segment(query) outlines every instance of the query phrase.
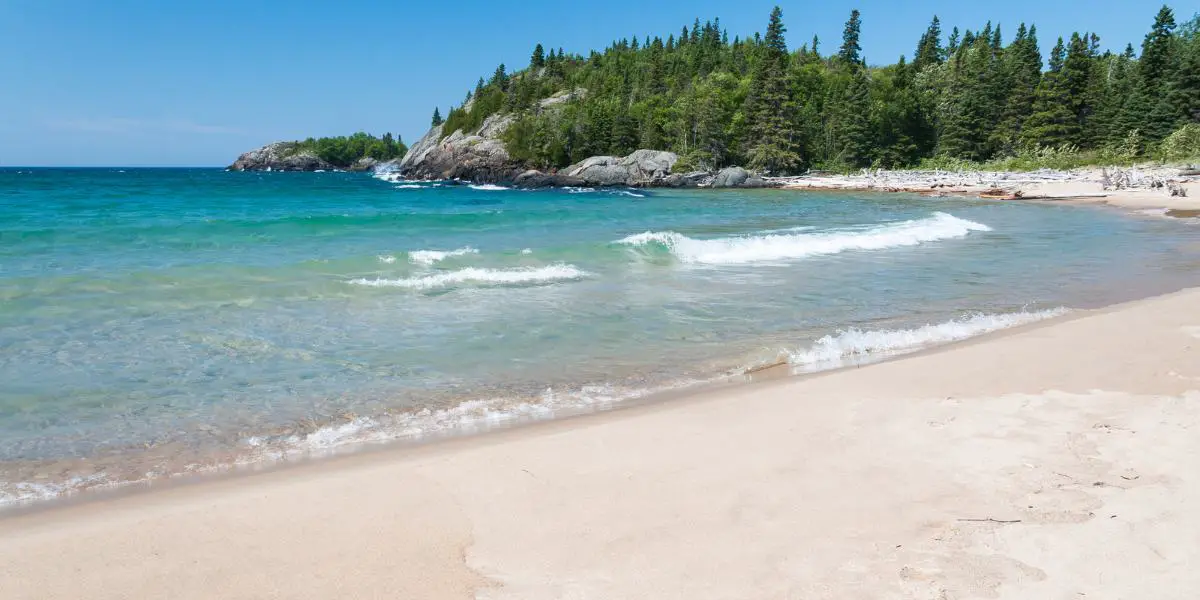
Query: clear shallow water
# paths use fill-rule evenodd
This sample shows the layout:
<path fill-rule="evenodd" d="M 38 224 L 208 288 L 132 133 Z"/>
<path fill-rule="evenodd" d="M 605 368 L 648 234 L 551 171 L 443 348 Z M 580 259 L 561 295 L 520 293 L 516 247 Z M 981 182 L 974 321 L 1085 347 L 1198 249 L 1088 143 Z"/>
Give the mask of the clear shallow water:
<path fill-rule="evenodd" d="M 236 173 L 199 169 L 0 170 L 0 500 L 45 495 L 66 485 L 163 474 L 208 457 L 242 458 L 455 429 L 481 420 L 612 402 L 657 388 L 788 357 L 796 365 L 835 363 L 844 354 L 865 354 L 956 339 L 1038 318 L 1054 307 L 1092 306 L 1194 284 L 1200 228 L 1188 223 L 1070 207 L 895 195 L 766 191 L 522 191 L 390 182 L 355 173 Z M 820 340 L 850 327 L 860 331 Z"/>

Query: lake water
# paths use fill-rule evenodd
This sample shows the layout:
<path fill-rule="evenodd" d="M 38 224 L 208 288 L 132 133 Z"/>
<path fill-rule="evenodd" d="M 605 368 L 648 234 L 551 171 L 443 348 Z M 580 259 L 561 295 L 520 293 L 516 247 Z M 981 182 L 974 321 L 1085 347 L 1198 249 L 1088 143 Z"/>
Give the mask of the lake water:
<path fill-rule="evenodd" d="M 1200 228 L 1189 222 L 1086 208 L 896 194 L 688 190 L 509 190 L 497 187 L 387 181 L 350 173 L 231 173 L 216 169 L 0 169 L 0 503 L 50 497 L 69 490 L 323 451 L 369 441 L 415 438 L 594 408 L 787 358 L 799 370 L 823 368 L 958 339 L 1059 314 L 1057 309 L 1095 306 L 1196 284 Z"/>

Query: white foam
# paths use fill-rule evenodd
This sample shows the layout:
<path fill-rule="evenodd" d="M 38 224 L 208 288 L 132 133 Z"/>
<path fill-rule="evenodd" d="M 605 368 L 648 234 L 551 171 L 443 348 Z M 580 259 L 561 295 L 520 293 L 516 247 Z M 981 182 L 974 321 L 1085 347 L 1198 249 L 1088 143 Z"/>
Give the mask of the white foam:
<path fill-rule="evenodd" d="M 635 192 L 628 190 L 609 190 L 610 193 L 618 195 L 623 195 L 633 197 L 642 198 L 646 195 Z"/>
<path fill-rule="evenodd" d="M 473 184 L 468 186 L 472 189 L 484 191 L 506 191 L 510 189 L 506 187 L 493 184 Z"/>
<path fill-rule="evenodd" d="M 533 253 L 533 250 L 530 248 L 526 248 L 522 250 L 521 249 L 521 254 L 524 255 L 528 255 Z"/>
<path fill-rule="evenodd" d="M 416 184 L 402 184 L 394 186 L 397 189 L 422 189 L 428 186 L 424 186 Z"/>
<path fill-rule="evenodd" d="M 974 314 L 958 319 L 913 329 L 864 331 L 856 328 L 847 329 L 820 339 L 807 349 L 788 353 L 788 363 L 814 370 L 824 370 L 859 361 L 864 358 L 893 356 L 915 351 L 940 344 L 959 341 L 983 334 L 1061 316 L 1069 312 L 1064 307 L 1047 310 L 1001 314 Z"/>
<path fill-rule="evenodd" d="M 448 258 L 462 256 L 470 254 L 478 254 L 479 250 L 469 247 L 465 247 L 450 251 L 422 250 L 412 251 L 407 254 L 410 261 L 415 264 L 430 265 Z"/>
<path fill-rule="evenodd" d="M 937 211 L 929 218 L 880 225 L 857 231 L 839 230 L 799 234 L 772 234 L 702 240 L 690 238 L 675 232 L 647 232 L 626 237 L 615 243 L 637 246 L 656 244 L 664 246 L 681 261 L 689 263 L 712 264 L 735 264 L 765 261 L 776 261 L 839 253 L 852 250 L 874 250 L 917 245 L 927 242 L 965 237 L 971 232 L 992 230 L 986 225 L 962 219 Z"/>
<path fill-rule="evenodd" d="M 644 389 L 615 387 L 610 385 L 589 385 L 578 389 L 557 391 L 549 388 L 537 399 L 496 398 L 466 401 L 444 409 L 421 409 L 408 413 L 388 415 L 376 418 L 359 417 L 347 422 L 327 426 L 305 436 L 291 436 L 282 441 L 282 457 L 293 454 L 308 455 L 326 452 L 343 446 L 392 441 L 400 439 L 419 439 L 423 437 L 453 433 L 470 433 L 515 423 L 548 419 L 560 415 L 606 408 L 613 405 L 664 391 L 689 387 L 722 379 L 718 377 L 710 380 L 685 380 L 654 388 Z M 255 448 L 267 446 L 261 438 L 249 438 L 245 444 Z"/>
<path fill-rule="evenodd" d="M 563 188 L 570 194 L 591 193 L 596 191 L 595 188 L 579 187 L 567 187 Z"/>
<path fill-rule="evenodd" d="M 381 255 L 376 258 L 381 262 L 387 264 L 391 264 L 396 261 L 396 257 L 388 255 Z"/>
<path fill-rule="evenodd" d="M 587 277 L 588 273 L 568 264 L 556 264 L 551 266 L 508 269 L 466 268 L 418 277 L 398 279 L 357 279 L 350 281 L 351 284 L 375 287 L 395 287 L 422 290 L 434 289 L 469 283 L 484 285 L 536 285 L 578 280 Z"/>

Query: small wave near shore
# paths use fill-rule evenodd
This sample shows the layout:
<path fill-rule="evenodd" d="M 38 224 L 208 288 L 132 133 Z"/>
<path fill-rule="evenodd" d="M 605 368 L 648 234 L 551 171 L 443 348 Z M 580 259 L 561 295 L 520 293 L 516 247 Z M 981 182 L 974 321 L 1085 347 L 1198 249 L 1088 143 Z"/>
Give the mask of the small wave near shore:
<path fill-rule="evenodd" d="M 348 282 L 355 285 L 383 288 L 403 288 L 417 290 L 429 290 L 445 288 L 468 284 L 483 286 L 503 286 L 542 285 L 584 279 L 590 274 L 570 264 L 556 264 L 547 266 L 506 269 L 496 269 L 469 267 L 457 270 L 416 277 L 392 279 L 380 278 L 374 279 L 358 278 Z"/>
<path fill-rule="evenodd" d="M 835 254 L 855 250 L 876 250 L 919 245 L 924 243 L 965 237 L 973 232 L 987 232 L 993 229 L 984 224 L 962 219 L 944 212 L 935 212 L 932 217 L 874 226 L 861 230 L 835 230 L 812 233 L 755 235 L 710 239 L 695 239 L 673 231 L 657 232 L 651 231 L 626 237 L 614 243 L 637 247 L 656 245 L 667 248 L 680 262 L 700 264 L 738 264 L 799 259 L 814 256 Z"/>

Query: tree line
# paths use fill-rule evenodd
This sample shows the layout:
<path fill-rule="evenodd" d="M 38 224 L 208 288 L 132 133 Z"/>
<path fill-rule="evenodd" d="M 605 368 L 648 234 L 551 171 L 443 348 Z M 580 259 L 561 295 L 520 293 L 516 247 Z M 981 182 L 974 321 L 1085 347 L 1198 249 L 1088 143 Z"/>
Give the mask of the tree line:
<path fill-rule="evenodd" d="M 642 147 L 678 152 L 685 168 L 718 168 L 736 163 L 779 175 L 815 168 L 901 167 L 946 160 L 980 161 L 1050 152 L 1079 154 L 1113 162 L 1169 153 L 1200 156 L 1200 15 L 1180 25 L 1170 7 L 1162 6 L 1137 52 L 1131 43 L 1121 52 L 1102 51 L 1097 34 L 1085 32 L 1057 38 L 1044 57 L 1036 26 L 1021 24 L 1007 42 L 999 24 L 945 33 L 936 15 L 918 39 L 911 61 L 902 55 L 894 65 L 868 66 L 861 49 L 862 14 L 852 11 L 836 52 L 824 54 L 817 37 L 790 51 L 781 9 L 772 10 L 765 34 L 731 40 L 718 19 L 682 28 L 678 35 L 622 39 L 586 57 L 536 45 L 528 67 L 512 74 L 501 64 L 487 81 L 481 77 L 460 108 L 451 108 L 444 122 L 443 134 L 474 131 L 491 114 L 508 111 L 518 116 L 504 136 L 511 155 L 543 168 L 561 167 L 593 155 L 624 155 Z M 569 89 L 584 92 L 563 104 L 543 110 L 538 101 Z"/>
<path fill-rule="evenodd" d="M 296 152 L 310 151 L 323 160 L 339 168 L 345 168 L 351 166 L 361 158 L 368 157 L 383 161 L 401 157 L 407 152 L 407 148 L 399 136 L 394 136 L 390 133 L 386 133 L 380 138 L 364 132 L 359 132 L 348 136 L 309 138 L 297 143 Z"/>

